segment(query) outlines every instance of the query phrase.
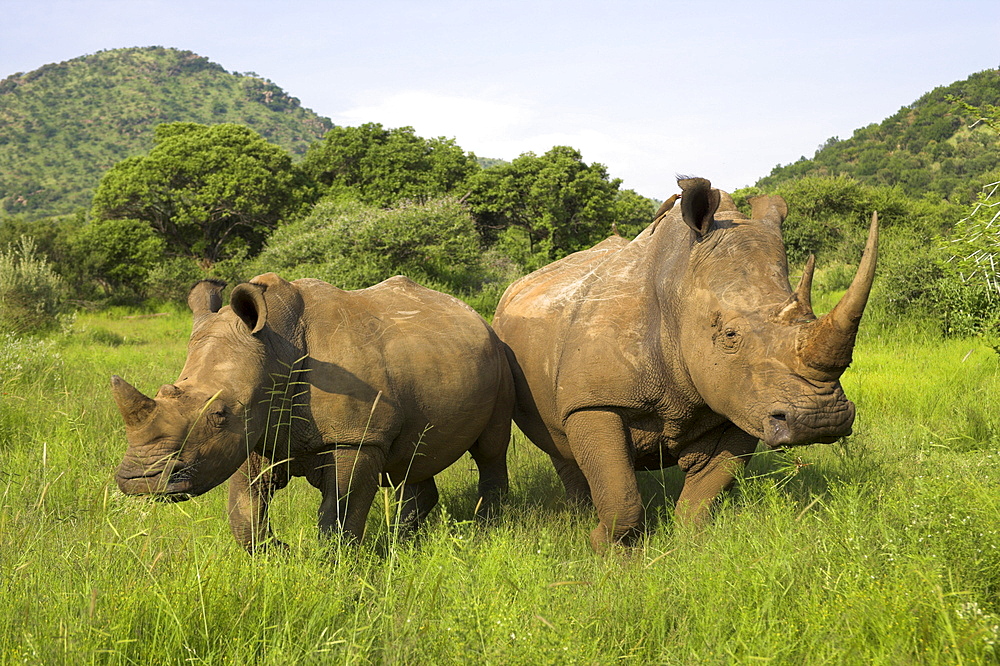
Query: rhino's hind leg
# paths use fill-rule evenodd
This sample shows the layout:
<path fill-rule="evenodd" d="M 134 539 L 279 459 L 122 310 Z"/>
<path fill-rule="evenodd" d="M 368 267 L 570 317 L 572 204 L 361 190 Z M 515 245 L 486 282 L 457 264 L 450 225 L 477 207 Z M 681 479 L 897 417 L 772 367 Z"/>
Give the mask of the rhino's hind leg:
<path fill-rule="evenodd" d="M 593 549 L 600 553 L 613 543 L 631 544 L 641 535 L 643 528 L 643 507 L 634 469 L 634 460 L 626 436 L 625 428 L 620 415 L 614 412 L 598 410 L 583 410 L 571 414 L 567 421 L 566 433 L 577 462 L 589 483 L 592 498 L 598 514 L 599 524 L 591 533 L 590 542 Z"/>
<path fill-rule="evenodd" d="M 251 451 L 247 460 L 229 480 L 229 501 L 228 508 L 230 528 L 235 540 L 250 553 L 262 552 L 269 549 L 286 549 L 287 545 L 275 538 L 271 530 L 268 513 L 269 502 L 275 491 L 287 485 L 288 478 L 283 469 L 274 468 L 269 459 Z"/>
<path fill-rule="evenodd" d="M 438 501 L 438 492 L 434 478 L 432 477 L 418 483 L 404 483 L 397 488 L 396 495 L 399 506 L 397 516 L 396 527 L 400 534 L 410 534 L 418 530 Z"/>
<path fill-rule="evenodd" d="M 495 418 L 483 433 L 469 451 L 476 464 L 479 474 L 477 507 L 475 513 L 478 520 L 489 522 L 497 519 L 500 514 L 502 500 L 509 490 L 509 482 L 507 462 L 507 452 L 510 440 L 510 419 L 508 414 L 505 420 Z"/>

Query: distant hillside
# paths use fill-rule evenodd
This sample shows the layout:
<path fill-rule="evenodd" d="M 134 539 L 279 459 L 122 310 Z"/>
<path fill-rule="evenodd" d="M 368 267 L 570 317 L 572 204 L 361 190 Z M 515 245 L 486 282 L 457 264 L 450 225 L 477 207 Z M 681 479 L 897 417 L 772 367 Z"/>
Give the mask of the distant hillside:
<path fill-rule="evenodd" d="M 946 99 L 950 94 L 975 106 L 1000 104 L 1000 70 L 988 70 L 973 75 L 964 81 L 937 88 L 882 122 L 859 129 L 848 139 L 831 138 L 810 158 L 773 169 L 770 175 L 760 180 L 757 185 L 766 190 L 784 182 L 806 175 L 847 175 L 870 184 L 899 186 L 907 194 L 918 197 L 928 192 L 938 194 L 955 201 L 968 201 L 988 179 L 1000 177 L 1000 136 L 983 126 L 968 128 L 976 121 Z"/>
<path fill-rule="evenodd" d="M 43 67 L 27 74 L 19 73 L 0 81 L 0 212 L 32 218 L 69 213 L 89 206 L 91 194 L 106 169 L 128 156 L 144 153 L 152 146 L 153 128 L 163 122 L 186 121 L 209 124 L 231 122 L 246 125 L 298 156 L 332 127 L 331 121 L 301 107 L 299 101 L 269 81 L 251 73 L 228 73 L 223 67 L 191 52 L 159 47 L 110 50 Z"/>

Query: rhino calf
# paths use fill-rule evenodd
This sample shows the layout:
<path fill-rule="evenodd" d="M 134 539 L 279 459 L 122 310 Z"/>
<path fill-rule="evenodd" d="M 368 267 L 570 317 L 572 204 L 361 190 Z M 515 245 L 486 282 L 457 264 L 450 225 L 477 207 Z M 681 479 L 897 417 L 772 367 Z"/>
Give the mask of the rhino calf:
<path fill-rule="evenodd" d="M 229 306 L 222 307 L 222 282 L 204 281 L 194 286 L 187 300 L 194 317 L 187 359 L 179 379 L 149 398 L 115 375 L 111 381 L 114 397 L 124 419 L 128 448 L 116 476 L 122 492 L 180 500 L 199 495 L 229 479 L 229 521 L 234 538 L 251 552 L 275 542 L 267 520 L 268 500 L 294 476 L 303 476 L 323 494 L 318 516 L 321 533 L 340 531 L 359 540 L 379 484 L 395 486 L 401 504 L 401 525 L 416 527 L 438 500 L 434 476 L 469 451 L 480 470 L 478 517 L 492 515 L 508 485 L 506 461 L 514 399 L 512 377 L 505 350 L 486 321 L 461 301 L 398 276 L 366 289 L 347 292 L 314 278 L 289 282 L 270 272 L 233 288 Z"/>
<path fill-rule="evenodd" d="M 731 198 L 701 178 L 681 179 L 680 207 L 668 200 L 652 224 L 630 242 L 615 235 L 588 250 L 572 254 L 513 283 L 503 295 L 492 325 L 513 352 L 517 401 L 514 418 L 527 437 L 549 455 L 570 497 L 594 501 L 600 522 L 591 534 L 591 544 L 598 552 L 614 541 L 629 542 L 640 533 L 644 516 L 634 470 L 679 465 L 686 477 L 675 512 L 681 521 L 703 521 L 714 498 L 734 481 L 734 473 L 761 440 L 772 448 L 831 441 L 851 433 L 856 408 L 844 395 L 839 379 L 851 361 L 855 339 L 875 273 L 878 216 L 873 215 L 863 259 L 853 283 L 839 304 L 828 314 L 817 319 L 810 305 L 811 257 L 797 289 L 791 290 L 781 228 L 788 207 L 779 196 L 754 198 L 750 219 L 738 212 Z"/>

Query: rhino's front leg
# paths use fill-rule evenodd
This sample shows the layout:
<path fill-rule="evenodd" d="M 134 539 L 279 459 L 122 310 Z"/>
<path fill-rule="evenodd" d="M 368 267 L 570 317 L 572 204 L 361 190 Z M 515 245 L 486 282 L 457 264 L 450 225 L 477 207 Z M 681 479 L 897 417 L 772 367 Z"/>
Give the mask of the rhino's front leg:
<path fill-rule="evenodd" d="M 288 479 L 284 469 L 276 469 L 269 459 L 252 451 L 247 460 L 229 480 L 229 498 L 228 511 L 231 531 L 237 542 L 249 552 L 253 553 L 275 548 L 286 549 L 287 545 L 276 539 L 271 530 L 268 514 L 269 502 L 275 491 L 287 485 Z"/>
<path fill-rule="evenodd" d="M 556 456 L 550 456 L 553 465 L 565 489 L 567 501 L 571 503 L 583 506 L 593 506 L 590 488 L 586 477 L 575 461 L 562 459 Z"/>
<path fill-rule="evenodd" d="M 621 416 L 614 412 L 597 410 L 583 410 L 572 414 L 567 421 L 566 433 L 576 461 L 586 478 L 599 519 L 599 524 L 590 534 L 590 544 L 596 552 L 601 553 L 612 543 L 630 544 L 641 534 L 643 527 L 643 507 L 634 468 L 634 456 L 629 445 Z"/>
<path fill-rule="evenodd" d="M 319 527 L 322 536 L 331 536 L 338 528 L 348 537 L 358 540 L 362 538 L 369 509 L 379 487 L 379 476 L 385 464 L 385 454 L 381 448 L 373 445 L 336 447 L 330 454 L 322 456 L 323 464 L 320 488 L 323 497 L 319 511 Z"/>
<path fill-rule="evenodd" d="M 713 438 L 692 446 L 682 452 L 678 459 L 678 464 L 685 473 L 684 485 L 675 509 L 675 517 L 679 523 L 696 526 L 704 523 L 709 517 L 712 504 L 720 494 L 731 486 L 738 470 L 742 468 L 756 447 L 757 439 L 728 424 L 722 432 Z"/>

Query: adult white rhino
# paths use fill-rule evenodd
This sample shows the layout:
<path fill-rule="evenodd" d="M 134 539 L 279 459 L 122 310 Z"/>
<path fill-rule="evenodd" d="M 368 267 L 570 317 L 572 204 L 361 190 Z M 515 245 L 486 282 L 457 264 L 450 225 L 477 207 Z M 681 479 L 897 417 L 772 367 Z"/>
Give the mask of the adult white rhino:
<path fill-rule="evenodd" d="M 123 416 L 129 446 L 117 473 L 118 486 L 126 493 L 183 499 L 203 493 L 230 478 L 229 517 L 234 538 L 251 552 L 273 540 L 267 517 L 268 500 L 294 476 L 303 476 L 322 493 L 318 525 L 325 534 L 338 529 L 360 539 L 369 509 L 380 482 L 399 488 L 404 525 L 417 525 L 438 500 L 433 477 L 469 451 L 480 470 L 478 515 L 491 515 L 508 484 L 506 461 L 514 394 L 506 351 L 486 322 L 463 302 L 398 276 L 366 289 L 346 292 L 314 278 L 289 282 L 270 272 L 233 288 L 229 306 L 222 307 L 222 283 L 206 281 L 194 286 L 187 300 L 195 318 L 186 362 L 177 382 L 161 387 L 154 399 L 145 396 L 118 376 L 111 377 L 114 397 Z"/>
<path fill-rule="evenodd" d="M 671 198 L 651 225 L 630 242 L 616 236 L 551 264 L 510 285 L 501 300 L 492 326 L 513 352 L 516 395 L 515 422 L 552 460 L 570 498 L 594 501 L 600 522 L 589 537 L 598 552 L 613 541 L 631 542 L 642 529 L 643 507 L 634 470 L 679 465 L 686 477 L 676 510 L 679 520 L 703 521 L 713 499 L 733 482 L 734 472 L 761 440 L 773 448 L 834 440 L 850 433 L 856 412 L 838 380 L 851 361 L 858 326 L 872 285 L 876 261 L 877 218 L 874 214 L 861 266 L 846 295 L 830 313 L 818 320 L 809 304 L 813 265 L 811 257 L 797 289 L 791 291 L 781 229 L 788 208 L 779 196 L 754 198 L 750 220 L 737 211 L 730 196 L 713 188 L 705 178 L 680 179 L 680 207 Z"/>

